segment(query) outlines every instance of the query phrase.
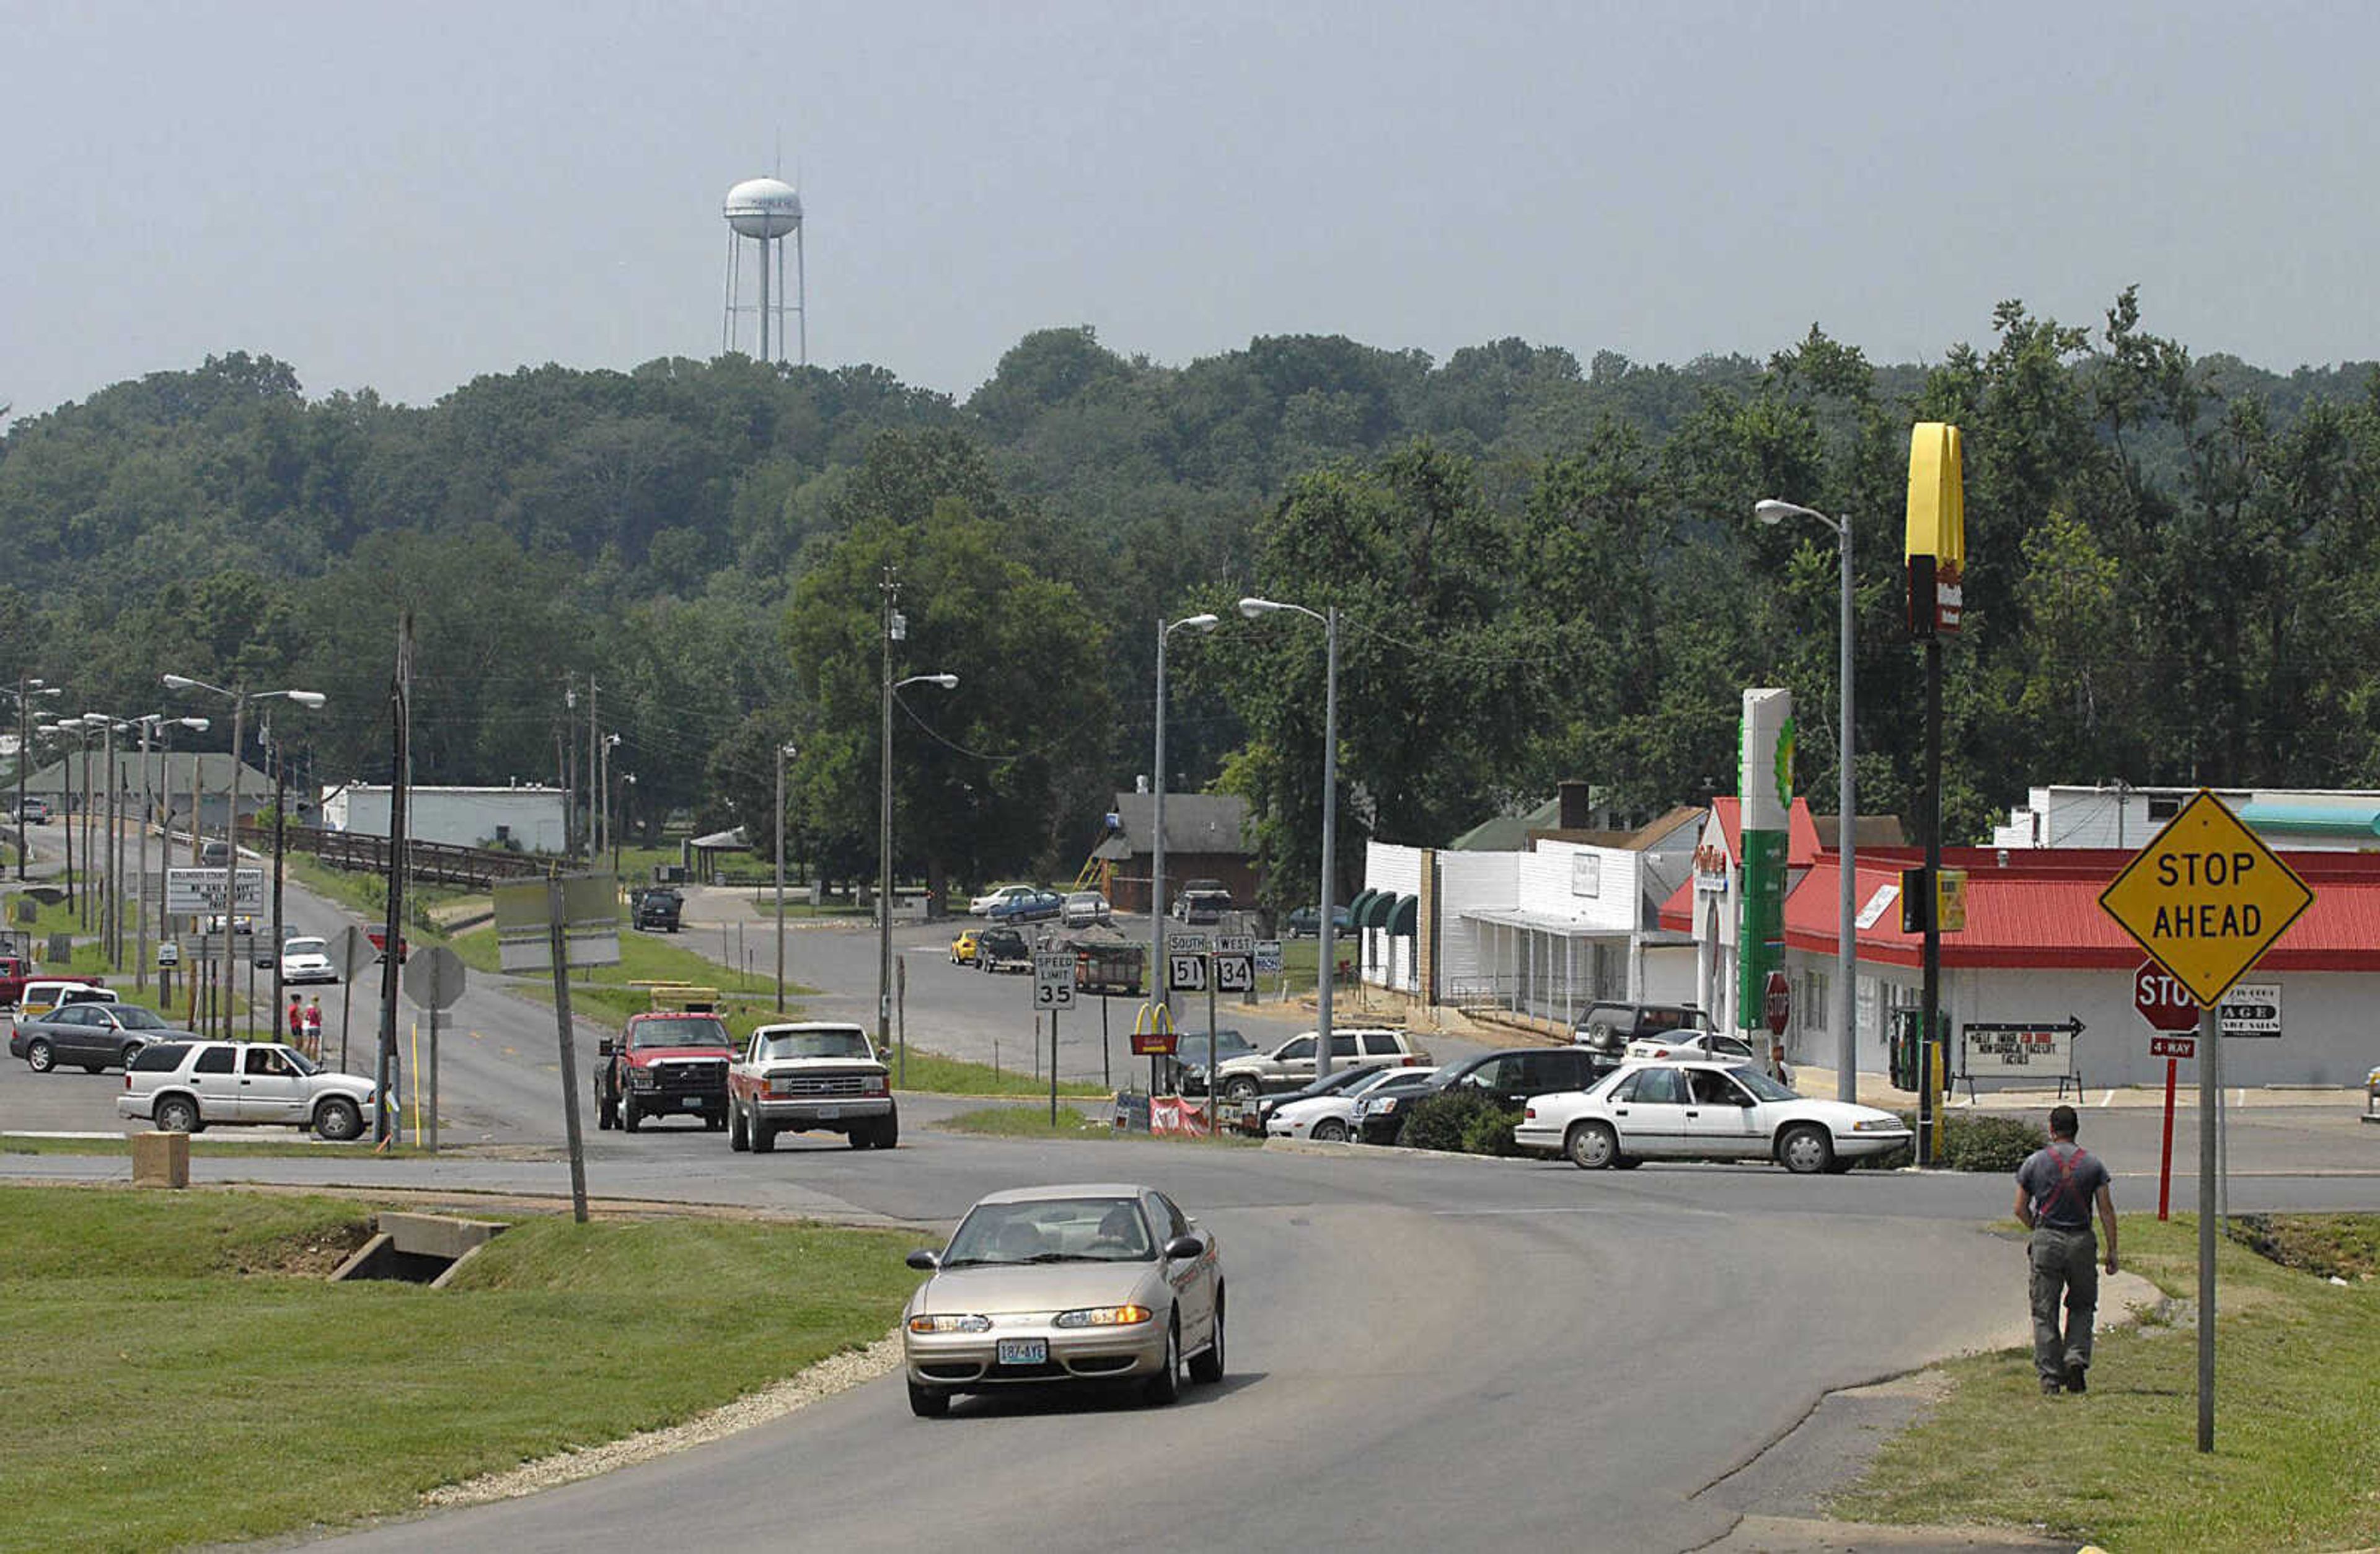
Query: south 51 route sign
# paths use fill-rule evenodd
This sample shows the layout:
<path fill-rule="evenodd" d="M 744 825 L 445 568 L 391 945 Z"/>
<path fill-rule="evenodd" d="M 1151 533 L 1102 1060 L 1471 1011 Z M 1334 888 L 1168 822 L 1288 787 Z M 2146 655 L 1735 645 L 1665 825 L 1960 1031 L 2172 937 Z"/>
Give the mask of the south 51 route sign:
<path fill-rule="evenodd" d="M 2314 899 L 2311 889 L 2211 792 L 2203 788 L 2125 868 L 2100 896 L 2102 907 L 2204 1008 L 2217 1005 L 2223 994 L 2286 930 Z"/>

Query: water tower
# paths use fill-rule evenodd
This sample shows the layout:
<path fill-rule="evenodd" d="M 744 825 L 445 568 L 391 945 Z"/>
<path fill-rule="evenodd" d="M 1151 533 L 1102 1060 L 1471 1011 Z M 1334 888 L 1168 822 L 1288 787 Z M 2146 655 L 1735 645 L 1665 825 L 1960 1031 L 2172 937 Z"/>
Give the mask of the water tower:
<path fill-rule="evenodd" d="M 797 190 L 775 177 L 759 177 L 738 183 L 727 193 L 722 212 L 729 227 L 725 309 L 722 322 L 722 353 L 738 349 L 738 315 L 750 314 L 757 318 L 757 349 L 750 354 L 763 362 L 783 360 L 788 312 L 795 320 L 798 364 L 807 365 L 806 285 L 803 277 L 802 204 Z M 740 263 L 747 238 L 758 244 L 758 305 L 744 300 Z M 793 248 L 793 287 L 786 288 L 784 240 L 790 236 Z"/>

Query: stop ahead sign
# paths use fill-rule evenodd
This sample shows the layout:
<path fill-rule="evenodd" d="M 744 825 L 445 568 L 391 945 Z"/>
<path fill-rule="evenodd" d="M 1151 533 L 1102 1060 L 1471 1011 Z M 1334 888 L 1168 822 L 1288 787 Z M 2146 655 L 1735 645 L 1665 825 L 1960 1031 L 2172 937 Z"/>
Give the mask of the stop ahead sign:
<path fill-rule="evenodd" d="M 2143 961 L 2133 974 L 2135 1009 L 2155 1031 L 2177 1034 L 2196 1032 L 2200 1024 L 2200 1009 L 2191 992 L 2155 961 Z"/>
<path fill-rule="evenodd" d="M 1791 1016 L 1791 984 L 1781 970 L 1772 970 L 1767 974 L 1764 989 L 1764 1014 L 1766 1023 L 1772 1035 L 1781 1037 L 1787 1031 Z"/>

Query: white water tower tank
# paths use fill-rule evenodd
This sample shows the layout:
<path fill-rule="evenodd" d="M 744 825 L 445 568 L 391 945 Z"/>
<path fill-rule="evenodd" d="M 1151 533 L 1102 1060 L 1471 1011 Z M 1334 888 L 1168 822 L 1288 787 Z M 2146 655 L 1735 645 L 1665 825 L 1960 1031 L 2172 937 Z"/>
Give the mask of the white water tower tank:
<path fill-rule="evenodd" d="M 729 190 L 722 210 L 729 228 L 725 304 L 722 339 L 722 352 L 739 349 L 738 322 L 748 314 L 756 322 L 754 357 L 764 362 L 782 360 L 788 341 L 787 314 L 792 314 L 799 362 L 807 365 L 806 283 L 803 274 L 803 205 L 797 190 L 778 178 L 765 176 L 741 181 Z M 758 244 L 758 305 L 744 300 L 742 247 L 747 241 Z M 791 287 L 786 285 L 785 238 L 792 238 L 794 267 Z"/>

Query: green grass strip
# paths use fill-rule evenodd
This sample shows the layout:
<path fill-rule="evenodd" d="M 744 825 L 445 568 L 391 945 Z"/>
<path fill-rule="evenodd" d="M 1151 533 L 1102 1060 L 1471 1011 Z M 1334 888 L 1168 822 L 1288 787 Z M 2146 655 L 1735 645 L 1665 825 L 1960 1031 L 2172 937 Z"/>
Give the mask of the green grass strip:
<path fill-rule="evenodd" d="M 2380 1539 L 2380 1280 L 2338 1284 L 2280 1267 L 2228 1240 L 2219 1244 L 2216 1452 L 2197 1452 L 2195 1319 L 2102 1336 L 2083 1397 L 2040 1394 L 2028 1349 L 1961 1360 L 1946 1366 L 1954 1390 L 1926 1419 L 1891 1443 L 1854 1487 L 1830 1503 L 1831 1513 L 1855 1521 L 2008 1525 L 2123 1550 L 2260 1551 L 2369 1547 Z M 2178 1299 L 2195 1299 L 2197 1260 L 2195 1220 L 2126 1215 L 2120 1227 L 2124 1263 Z M 2011 1244 L 2007 1294 L 2012 1315 L 2022 1309 L 2026 1283 L 2021 1244 Z M 2345 1223 L 2329 1240 L 2371 1244 L 2370 1217 L 2336 1217 Z"/>
<path fill-rule="evenodd" d="M 901 1265 L 914 1233 L 698 1220 L 576 1224 L 561 1217 L 516 1220 L 444 1292 L 382 1281 L 343 1284 L 278 1271 L 297 1262 L 322 1263 L 360 1230 L 358 1206 L 322 1198 L 94 1189 L 0 1188 L 0 1298 L 12 1339 L 0 1372 L 0 1458 L 8 1492 L 0 1550 L 122 1549 L 256 1539 L 414 1509 L 422 1492 L 559 1451 L 678 1422 L 886 1332 L 917 1277 Z"/>

